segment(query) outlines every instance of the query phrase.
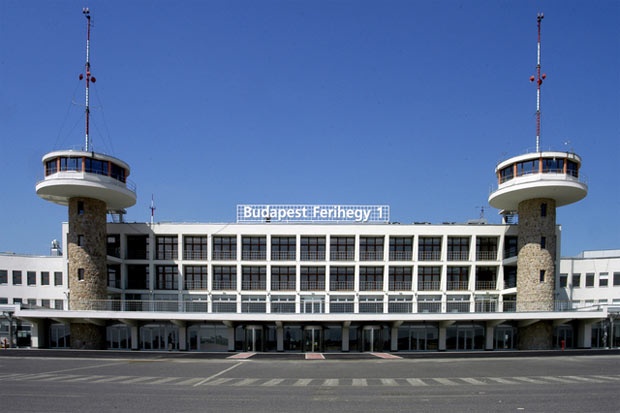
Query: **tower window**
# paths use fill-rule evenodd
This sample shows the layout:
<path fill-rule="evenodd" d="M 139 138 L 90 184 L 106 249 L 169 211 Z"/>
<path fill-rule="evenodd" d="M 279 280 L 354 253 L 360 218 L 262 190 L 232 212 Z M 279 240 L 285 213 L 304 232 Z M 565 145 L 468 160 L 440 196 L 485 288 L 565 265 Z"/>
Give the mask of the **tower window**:
<path fill-rule="evenodd" d="M 77 237 L 77 245 L 81 247 L 84 246 L 84 235 L 80 234 Z"/>
<path fill-rule="evenodd" d="M 77 204 L 77 214 L 80 215 L 84 215 L 85 210 L 84 206 L 84 202 L 82 201 L 78 201 Z"/>
<path fill-rule="evenodd" d="M 84 268 L 79 268 L 77 273 L 78 281 L 84 281 L 85 276 L 85 272 Z"/>
<path fill-rule="evenodd" d="M 539 278 L 540 276 L 539 280 L 541 283 L 545 281 L 545 270 L 540 270 Z"/>
<path fill-rule="evenodd" d="M 540 206 L 540 211 L 541 217 L 546 217 L 547 215 L 547 203 L 542 203 Z"/>
<path fill-rule="evenodd" d="M 541 237 L 540 245 L 541 249 L 547 248 L 546 247 L 546 237 L 544 236 Z"/>

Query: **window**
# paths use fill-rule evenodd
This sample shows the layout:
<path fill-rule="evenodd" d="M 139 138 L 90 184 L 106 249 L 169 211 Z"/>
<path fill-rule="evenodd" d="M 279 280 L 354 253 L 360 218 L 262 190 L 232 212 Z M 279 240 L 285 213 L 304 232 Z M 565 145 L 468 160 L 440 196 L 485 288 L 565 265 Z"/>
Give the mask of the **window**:
<path fill-rule="evenodd" d="M 296 270 L 295 266 L 273 266 L 271 269 L 271 289 L 276 291 L 281 290 L 296 290 Z"/>
<path fill-rule="evenodd" d="M 498 271 L 498 267 L 488 266 L 477 266 L 476 269 L 475 290 L 496 290 L 496 284 Z"/>
<path fill-rule="evenodd" d="M 118 289 L 122 288 L 121 281 L 121 269 L 120 265 L 116 264 L 109 264 L 107 267 L 107 273 L 108 287 L 112 288 L 116 288 Z"/>
<path fill-rule="evenodd" d="M 236 260 L 237 256 L 237 240 L 236 236 L 213 236 L 213 260 Z"/>
<path fill-rule="evenodd" d="M 45 172 L 46 176 L 56 173 L 58 171 L 57 158 L 56 158 L 46 162 L 46 167 Z"/>
<path fill-rule="evenodd" d="M 189 260 L 207 260 L 208 256 L 208 248 L 207 244 L 208 240 L 207 236 L 183 236 L 184 248 L 184 259 Z"/>
<path fill-rule="evenodd" d="M 540 270 L 539 275 L 539 282 L 543 283 L 544 281 L 545 283 L 545 277 L 546 271 L 544 270 Z"/>
<path fill-rule="evenodd" d="M 242 313 L 266 313 L 266 296 L 242 296 L 241 298 L 242 310 L 241 308 Z"/>
<path fill-rule="evenodd" d="M 51 303 L 49 299 L 42 299 L 41 302 L 41 307 L 46 308 L 51 308 Z"/>
<path fill-rule="evenodd" d="M 266 236 L 242 236 L 242 260 L 266 260 Z"/>
<path fill-rule="evenodd" d="M 536 160 L 532 160 L 520 162 L 516 164 L 517 166 L 517 175 L 520 176 L 528 174 L 537 173 L 539 172 L 539 159 L 534 159 Z"/>
<path fill-rule="evenodd" d="M 382 261 L 384 252 L 384 237 L 360 237 L 360 255 L 359 259 L 362 261 Z"/>
<path fill-rule="evenodd" d="M 518 255 L 518 237 L 514 236 L 506 236 L 504 242 L 505 240 L 504 253 L 504 258 L 508 258 L 515 257 Z"/>
<path fill-rule="evenodd" d="M 608 287 L 608 273 L 606 272 L 599 274 L 599 287 Z"/>
<path fill-rule="evenodd" d="M 330 313 L 354 313 L 354 297 L 350 296 L 331 296 L 330 299 Z"/>
<path fill-rule="evenodd" d="M 330 260 L 337 261 L 353 261 L 355 258 L 355 237 L 339 236 L 334 236 L 330 238 Z"/>
<path fill-rule="evenodd" d="M 46 271 L 42 271 L 40 274 L 40 281 L 41 285 L 49 285 L 50 283 L 50 273 Z"/>
<path fill-rule="evenodd" d="M 407 290 L 411 290 L 412 286 L 412 267 L 408 266 L 400 267 L 402 266 L 389 266 L 389 290 L 392 291 Z"/>
<path fill-rule="evenodd" d="M 148 235 L 127 235 L 127 259 L 149 259 L 149 239 Z"/>
<path fill-rule="evenodd" d="M 59 310 L 63 310 L 64 308 L 64 304 L 63 300 L 54 300 L 54 309 Z"/>
<path fill-rule="evenodd" d="M 212 290 L 236 290 L 237 286 L 237 266 L 213 266 L 213 281 Z"/>
<path fill-rule="evenodd" d="M 184 272 L 185 290 L 206 290 L 208 287 L 208 276 L 207 265 L 203 266 L 184 266 Z"/>
<path fill-rule="evenodd" d="M 500 184 L 505 182 L 511 179 L 513 179 L 514 175 L 513 165 L 510 165 L 500 170 Z"/>
<path fill-rule="evenodd" d="M 541 238 L 540 245 L 541 249 L 545 249 L 546 247 L 546 237 L 542 236 Z"/>
<path fill-rule="evenodd" d="M 493 261 L 497 259 L 498 243 L 498 237 L 476 237 L 476 260 L 489 261 Z"/>
<path fill-rule="evenodd" d="M 430 266 L 428 267 L 418 267 L 418 290 L 423 291 L 433 290 L 434 291 L 440 289 L 441 267 L 437 266 Z"/>
<path fill-rule="evenodd" d="M 13 285 L 21 285 L 22 283 L 22 271 L 16 270 L 12 271 Z"/>
<path fill-rule="evenodd" d="M 85 277 L 85 272 L 84 268 L 78 268 L 77 273 L 77 277 L 78 281 L 84 281 Z"/>
<path fill-rule="evenodd" d="M 271 237 L 271 260 L 296 260 L 296 237 L 292 236 L 290 237 Z"/>
<path fill-rule="evenodd" d="M 80 234 L 78 234 L 77 237 L 77 245 L 81 247 L 83 247 L 85 245 L 84 242 L 84 235 Z"/>
<path fill-rule="evenodd" d="M 0 284 L 8 284 L 8 271 L 6 270 L 0 270 Z"/>
<path fill-rule="evenodd" d="M 63 273 L 61 272 L 54 272 L 54 285 L 57 286 L 62 286 L 63 284 Z"/>
<path fill-rule="evenodd" d="M 540 213 L 541 217 L 546 217 L 547 215 L 547 203 L 541 203 L 540 208 Z"/>
<path fill-rule="evenodd" d="M 355 268 L 347 266 L 331 266 L 330 269 L 330 290 L 335 291 L 352 291 L 354 288 L 354 273 Z"/>
<path fill-rule="evenodd" d="M 590 288 L 594 287 L 595 278 L 595 274 L 593 273 L 586 273 L 585 281 L 586 285 L 585 284 L 586 288 Z"/>
<path fill-rule="evenodd" d="M 236 296 L 232 295 L 214 295 L 212 301 L 212 311 L 215 313 L 236 313 L 237 309 L 237 300 Z"/>
<path fill-rule="evenodd" d="M 127 289 L 150 289 L 149 284 L 149 265 L 127 265 Z"/>
<path fill-rule="evenodd" d="M 559 287 L 562 288 L 566 288 L 567 286 L 567 281 L 568 275 L 566 274 L 560 274 L 559 279 Z"/>
<path fill-rule="evenodd" d="M 295 296 L 272 296 L 271 301 L 271 313 L 295 313 Z"/>
<path fill-rule="evenodd" d="M 447 290 L 468 290 L 469 274 L 469 267 L 447 267 Z"/>
<path fill-rule="evenodd" d="M 363 266 L 359 268 L 359 287 L 360 291 L 379 291 L 383 289 L 383 267 L 363 267 Z"/>
<path fill-rule="evenodd" d="M 109 162 L 91 158 L 85 158 L 85 172 L 108 176 Z"/>
<path fill-rule="evenodd" d="M 383 309 L 384 305 L 382 296 L 360 296 L 359 301 L 359 313 L 383 313 Z"/>
<path fill-rule="evenodd" d="M 546 158 L 542 160 L 542 168 L 544 173 L 563 173 L 564 165 L 564 159 L 552 158 Z"/>
<path fill-rule="evenodd" d="M 34 271 L 27 271 L 27 285 L 32 286 L 36 285 L 36 272 Z"/>
<path fill-rule="evenodd" d="M 301 237 L 301 261 L 321 261 L 325 260 L 326 241 L 325 237 Z"/>
<path fill-rule="evenodd" d="M 613 277 L 613 286 L 620 286 L 620 272 L 614 272 Z"/>
<path fill-rule="evenodd" d="M 300 269 L 301 274 L 300 275 L 301 280 L 300 287 L 301 290 L 325 290 L 325 266 L 302 266 Z"/>
<path fill-rule="evenodd" d="M 178 267 L 175 265 L 171 266 L 163 265 L 157 265 L 156 268 L 156 289 L 161 290 L 178 290 Z"/>
<path fill-rule="evenodd" d="M 413 237 L 390 237 L 389 242 L 389 259 L 396 261 L 412 261 Z"/>
<path fill-rule="evenodd" d="M 77 214 L 80 215 L 84 215 L 85 211 L 84 201 L 77 201 Z"/>
<path fill-rule="evenodd" d="M 106 243 L 107 255 L 115 257 L 120 258 L 121 249 L 120 246 L 120 235 L 118 234 L 110 234 L 112 235 L 107 235 Z"/>
<path fill-rule="evenodd" d="M 469 258 L 469 245 L 470 239 L 467 237 L 448 237 L 448 255 L 447 259 L 450 261 L 467 261 Z"/>
<path fill-rule="evenodd" d="M 170 236 L 156 236 L 156 259 L 161 260 L 173 260 L 178 258 L 178 236 L 174 235 Z"/>
<path fill-rule="evenodd" d="M 575 288 L 579 288 L 580 286 L 580 282 L 581 278 L 580 274 L 577 273 L 572 275 L 572 287 Z"/>
<path fill-rule="evenodd" d="M 423 261 L 439 261 L 441 258 L 441 237 L 420 237 L 418 244 L 418 260 Z"/>
<path fill-rule="evenodd" d="M 242 290 L 266 290 L 266 266 L 242 266 Z"/>

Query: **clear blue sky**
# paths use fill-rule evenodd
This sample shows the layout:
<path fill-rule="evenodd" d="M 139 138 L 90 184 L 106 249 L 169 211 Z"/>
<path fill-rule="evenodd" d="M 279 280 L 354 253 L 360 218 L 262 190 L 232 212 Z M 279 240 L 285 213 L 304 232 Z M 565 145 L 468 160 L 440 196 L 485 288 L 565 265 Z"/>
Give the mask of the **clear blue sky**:
<path fill-rule="evenodd" d="M 61 222 L 67 219 L 66 209 L 37 198 L 34 184 L 42 178 L 41 156 L 52 150 L 83 147 L 84 90 L 77 76 L 84 71 L 86 22 L 81 7 L 89 6 L 93 19 L 91 63 L 97 82 L 91 89 L 93 148 L 129 162 L 138 191 L 138 203 L 128 210 L 127 221 L 149 221 L 151 196 L 155 195 L 157 221 L 192 222 L 234 222 L 236 204 L 390 204 L 392 221 L 462 222 L 479 216 L 480 205 L 491 223 L 501 222 L 496 210 L 488 206 L 488 193 L 495 183 L 494 166 L 501 160 L 535 147 L 535 86 L 528 81 L 536 66 L 536 13 L 544 11 L 542 59 L 547 78 L 542 95 L 542 149 L 573 150 L 583 157 L 582 172 L 590 185 L 587 199 L 558 210 L 558 222 L 563 226 L 562 255 L 573 255 L 583 250 L 620 248 L 620 187 L 617 169 L 620 151 L 620 2 L 616 0 L 584 1 L 363 1 L 357 0 L 171 1 L 46 1 L 0 0 L 0 140 L 2 192 L 0 203 L 0 251 L 48 254 L 50 240 L 61 237 Z"/>

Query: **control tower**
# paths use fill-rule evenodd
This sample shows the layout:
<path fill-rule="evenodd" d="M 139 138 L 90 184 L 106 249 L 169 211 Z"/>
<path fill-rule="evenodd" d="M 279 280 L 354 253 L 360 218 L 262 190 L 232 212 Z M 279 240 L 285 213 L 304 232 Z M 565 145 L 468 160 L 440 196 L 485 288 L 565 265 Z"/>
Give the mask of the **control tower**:
<path fill-rule="evenodd" d="M 86 130 L 85 149 L 80 151 L 68 150 L 51 152 L 43 156 L 44 179 L 36 184 L 36 192 L 42 199 L 68 207 L 68 224 L 67 247 L 69 302 L 69 310 L 99 310 L 107 296 L 107 285 L 106 216 L 108 212 L 122 215 L 127 207 L 133 206 L 136 202 L 136 188 L 126 180 L 131 172 L 128 164 L 116 158 L 95 152 L 90 149 L 89 127 L 89 85 L 96 80 L 91 74 L 89 58 L 91 17 L 88 8 L 83 10 L 87 20 L 86 74 L 79 77 L 86 80 Z M 94 324 L 71 323 L 72 348 L 98 349 L 103 346 L 105 339 L 105 328 Z"/>
<path fill-rule="evenodd" d="M 556 266 L 558 249 L 556 235 L 556 208 L 579 201 L 587 195 L 587 186 L 580 177 L 581 159 L 576 153 L 556 151 L 540 151 L 540 90 L 546 75 L 542 74 L 540 61 L 541 51 L 540 33 L 543 14 L 539 13 L 537 17 L 538 33 L 538 48 L 537 75 L 529 79 L 537 84 L 536 138 L 536 152 L 513 157 L 498 164 L 495 170 L 498 181 L 498 188 L 488 196 L 490 205 L 501 210 L 503 216 L 518 215 L 517 297 L 517 312 L 554 311 L 555 307 L 554 295 Z M 537 322 L 520 330 L 519 347 L 523 349 L 545 349 L 552 348 L 553 326 L 546 322 Z"/>

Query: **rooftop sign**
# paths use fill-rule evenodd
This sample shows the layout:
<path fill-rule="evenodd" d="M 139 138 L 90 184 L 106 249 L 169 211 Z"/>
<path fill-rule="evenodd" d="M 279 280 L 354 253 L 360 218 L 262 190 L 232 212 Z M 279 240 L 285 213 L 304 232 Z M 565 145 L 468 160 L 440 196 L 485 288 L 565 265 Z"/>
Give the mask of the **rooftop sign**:
<path fill-rule="evenodd" d="M 237 222 L 327 222 L 350 223 L 385 223 L 389 222 L 389 206 L 385 205 L 237 205 Z"/>

